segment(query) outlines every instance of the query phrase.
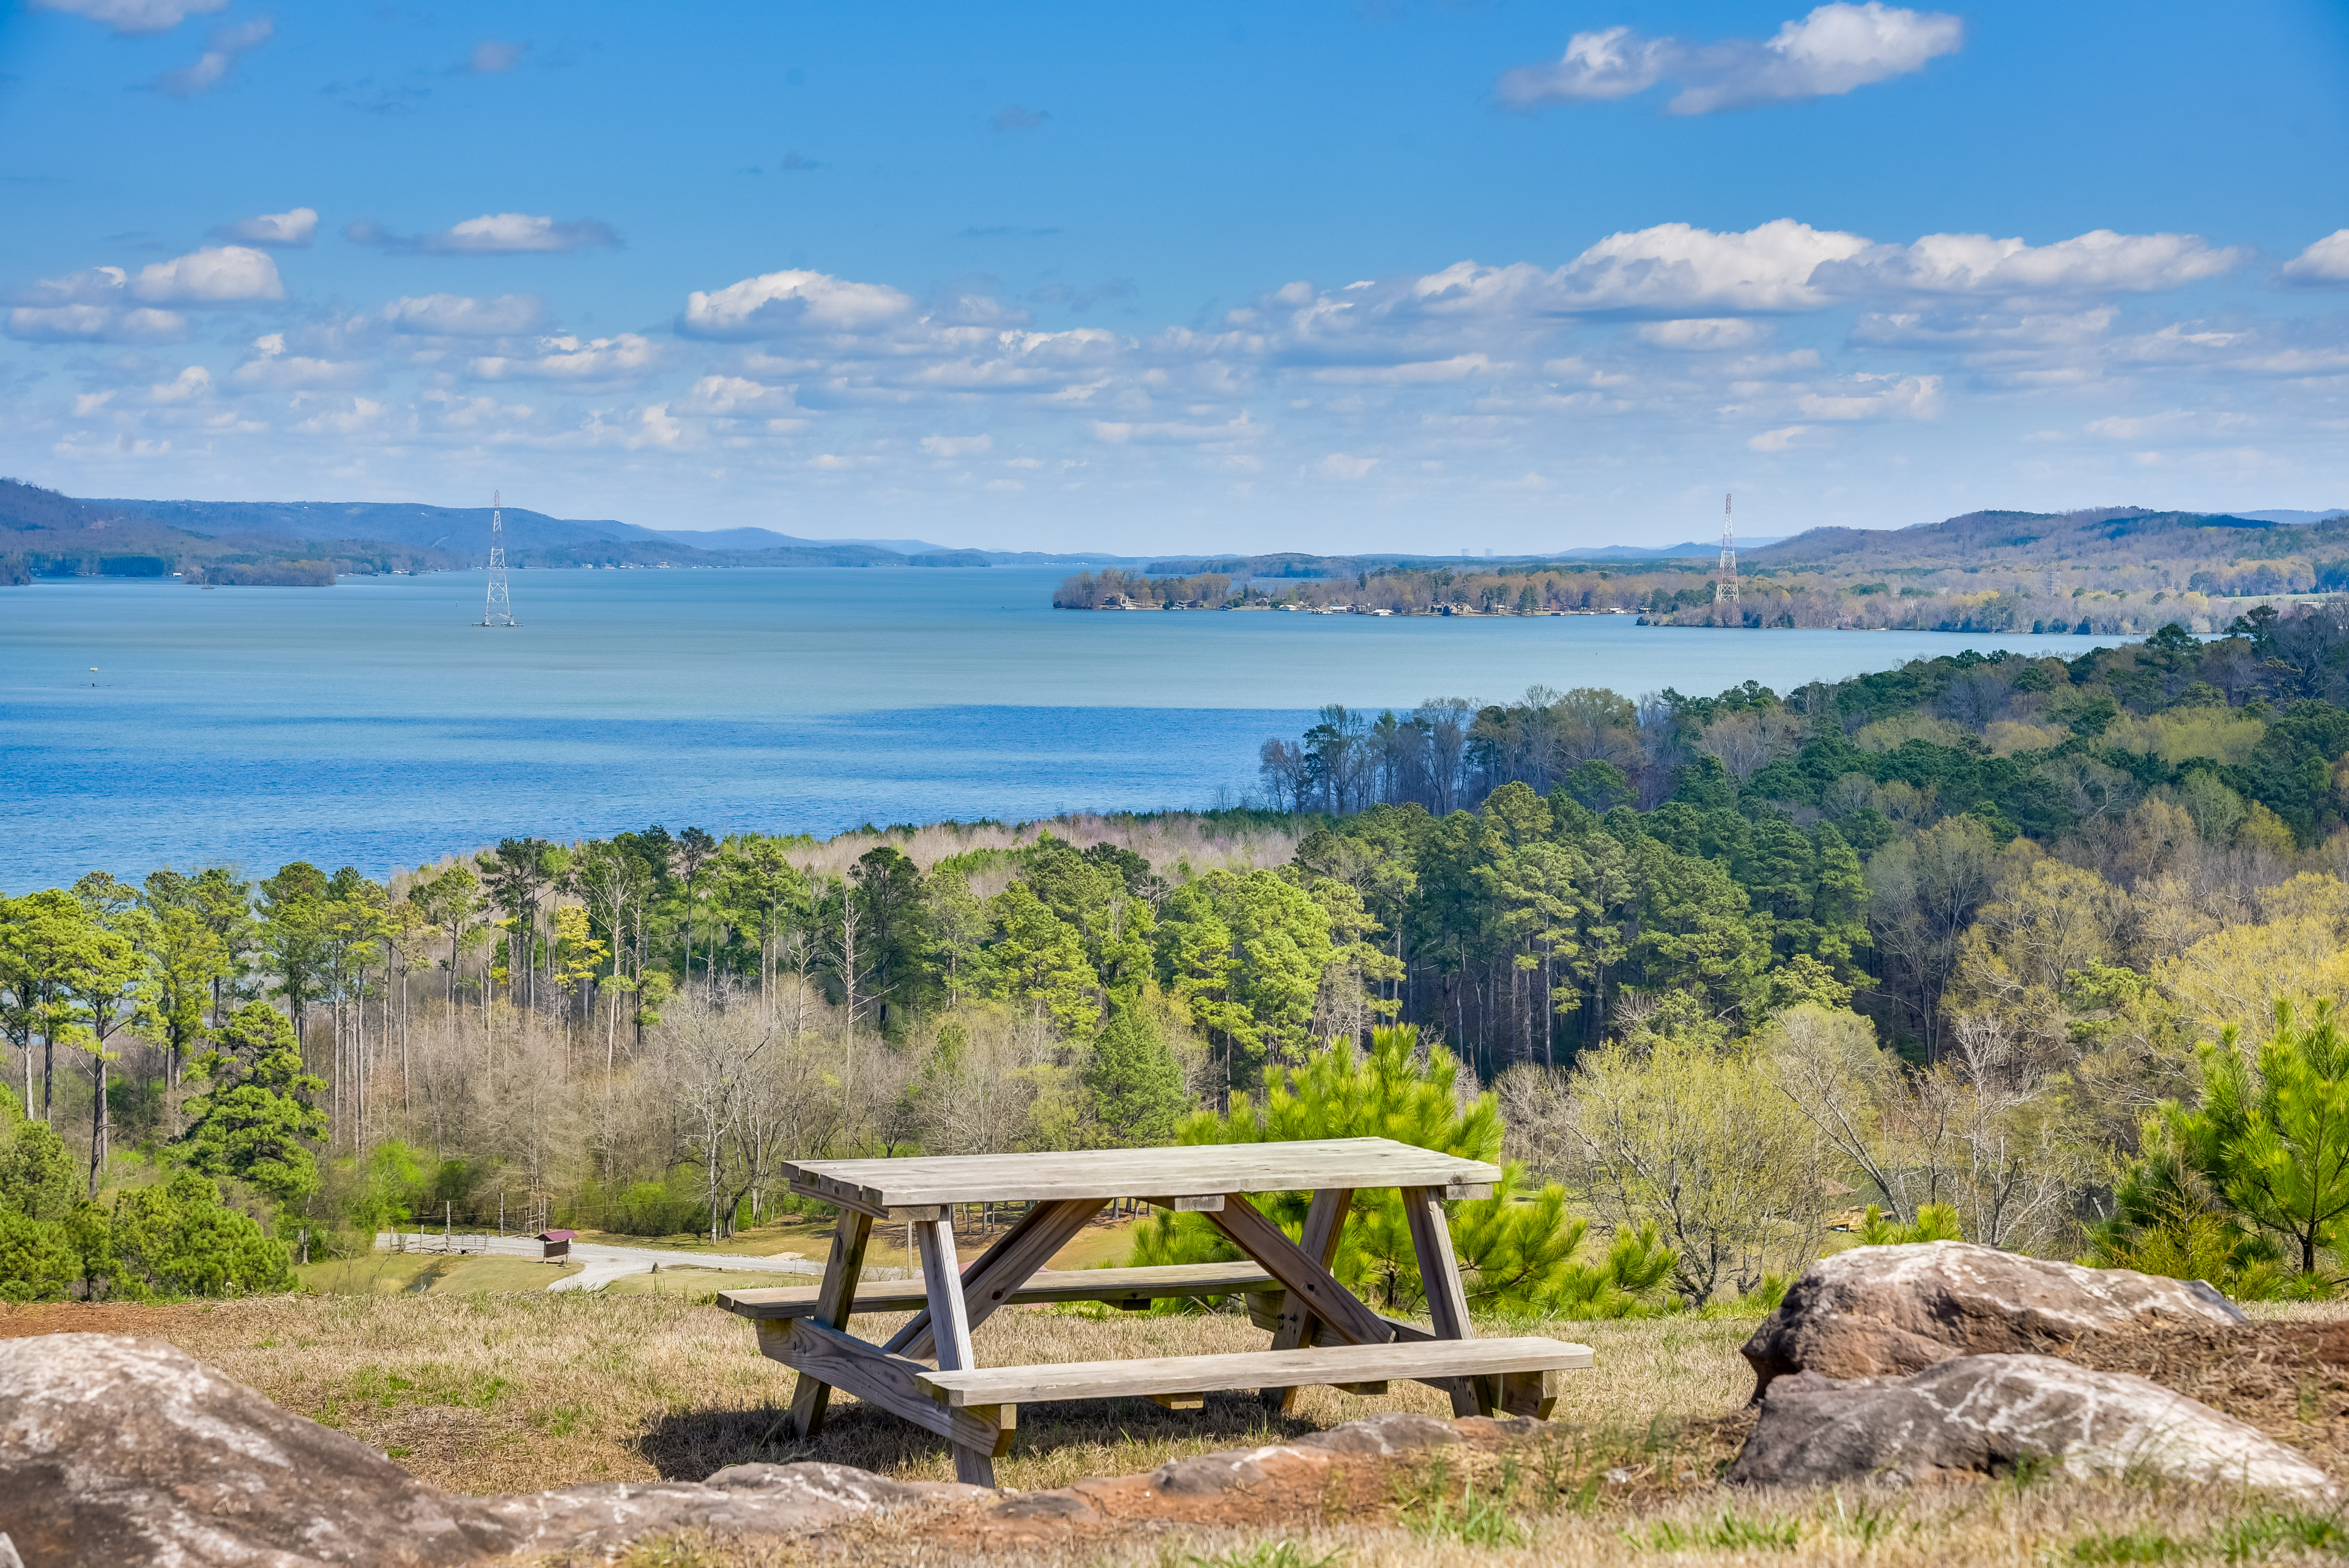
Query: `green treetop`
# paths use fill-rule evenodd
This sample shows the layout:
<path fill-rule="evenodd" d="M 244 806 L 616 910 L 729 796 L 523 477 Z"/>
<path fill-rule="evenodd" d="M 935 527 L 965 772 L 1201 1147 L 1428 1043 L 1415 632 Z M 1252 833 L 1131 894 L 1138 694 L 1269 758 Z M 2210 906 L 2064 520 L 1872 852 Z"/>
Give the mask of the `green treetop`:
<path fill-rule="evenodd" d="M 217 1032 L 216 1047 L 196 1062 L 190 1076 L 211 1086 L 189 1106 L 192 1120 L 179 1144 L 190 1166 L 209 1175 L 242 1179 L 285 1206 L 298 1202 L 318 1189 L 316 1161 L 307 1143 L 325 1137 L 327 1122 L 312 1097 L 325 1087 L 322 1080 L 305 1072 L 291 1024 L 276 1011 L 258 1002 L 246 1003 Z"/>

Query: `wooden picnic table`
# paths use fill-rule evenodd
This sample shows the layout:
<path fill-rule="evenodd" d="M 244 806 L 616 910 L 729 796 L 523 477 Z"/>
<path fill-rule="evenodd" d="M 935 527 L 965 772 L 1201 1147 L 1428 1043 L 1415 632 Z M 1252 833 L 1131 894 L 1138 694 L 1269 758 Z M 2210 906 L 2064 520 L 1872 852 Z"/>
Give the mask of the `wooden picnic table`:
<path fill-rule="evenodd" d="M 720 1303 L 757 1323 L 762 1352 L 797 1372 L 790 1423 L 799 1439 L 816 1434 L 835 1387 L 948 1438 L 959 1480 L 992 1485 L 994 1459 L 1009 1449 L 1019 1402 L 1093 1397 L 1149 1397 L 1175 1408 L 1196 1407 L 1207 1391 L 1257 1386 L 1286 1408 L 1299 1386 L 1323 1383 L 1370 1393 L 1395 1378 L 1428 1381 L 1450 1394 L 1455 1414 L 1549 1414 L 1562 1371 L 1593 1364 L 1589 1348 L 1537 1336 L 1475 1342 L 1442 1203 L 1489 1196 L 1496 1168 L 1380 1137 L 1056 1153 L 786 1162 L 792 1190 L 839 1207 L 839 1225 L 819 1287 L 724 1292 Z M 1133 1308 L 1163 1297 L 1247 1293 L 1256 1320 L 1272 1326 L 1272 1346 L 1261 1352 L 1039 1366 L 978 1367 L 971 1332 L 1000 1306 L 1031 1301 L 1102 1300 Z M 1249 1262 L 1053 1272 L 1043 1266 L 1104 1207 L 1123 1198 L 1206 1216 Z M 1378 1314 L 1330 1272 L 1354 1192 L 1386 1188 L 1401 1190 L 1433 1331 Z M 862 1284 L 862 1262 L 874 1222 L 908 1222 L 922 1267 L 921 1289 Z M 968 1267 L 959 1262 L 950 1214 L 956 1205 L 1028 1200 L 1030 1210 Z M 1246 1193 L 1312 1192 L 1300 1244 L 1247 1200 Z M 853 1314 L 911 1308 L 916 1315 L 882 1345 L 846 1333 Z"/>

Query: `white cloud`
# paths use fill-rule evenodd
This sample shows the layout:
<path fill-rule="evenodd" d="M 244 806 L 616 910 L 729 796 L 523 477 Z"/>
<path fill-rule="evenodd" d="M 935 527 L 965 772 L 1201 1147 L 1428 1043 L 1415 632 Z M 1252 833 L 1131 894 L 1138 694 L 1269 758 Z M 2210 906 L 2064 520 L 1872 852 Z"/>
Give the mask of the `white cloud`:
<path fill-rule="evenodd" d="M 955 459 L 986 453 L 993 448 L 992 436 L 981 434 L 968 437 L 925 436 L 919 443 L 923 451 L 934 457 L 943 459 Z"/>
<path fill-rule="evenodd" d="M 262 251 L 234 245 L 204 248 L 168 262 L 149 265 L 127 283 L 129 296 L 146 303 L 162 305 L 226 306 L 284 298 L 285 291 L 274 260 Z"/>
<path fill-rule="evenodd" d="M 114 265 L 90 268 L 12 291 L 6 335 L 29 342 L 100 341 L 118 342 L 174 342 L 187 336 L 188 323 L 177 311 L 151 308 L 160 306 L 222 306 L 282 299 L 285 291 L 272 259 L 259 251 L 235 246 L 210 247 L 143 268 L 134 275 Z"/>
<path fill-rule="evenodd" d="M 559 221 L 544 215 L 507 213 L 477 216 L 434 234 L 399 236 L 372 220 L 359 220 L 347 226 L 344 234 L 353 243 L 420 254 L 470 255 L 565 253 L 602 246 L 619 246 L 620 237 L 609 225 L 594 219 Z"/>
<path fill-rule="evenodd" d="M 2083 427 L 2086 433 L 2108 439 L 2131 441 L 2176 435 L 2205 436 L 2220 431 L 2236 431 L 2249 427 L 2256 421 L 2240 414 L 2179 408 L 2143 416 L 2112 416 L 2093 421 Z"/>
<path fill-rule="evenodd" d="M 2147 292 L 2176 287 L 2224 274 L 2250 257 L 2248 247 L 2215 248 L 2199 235 L 2161 233 L 2137 236 L 2100 229 L 2048 245 L 2032 246 L 2020 238 L 1998 239 L 1983 234 L 1928 234 L 1910 244 L 1874 246 L 1856 255 L 1823 264 L 1814 281 L 1823 287 L 1845 293 L 1886 290 L 1922 293 L 2023 295 L 2114 291 Z"/>
<path fill-rule="evenodd" d="M 599 410 L 589 416 L 585 433 L 593 444 L 616 446 L 628 451 L 680 449 L 693 444 L 688 428 L 671 414 L 667 403 L 656 403 L 621 415 L 608 416 Z"/>
<path fill-rule="evenodd" d="M 501 74 L 511 70 L 527 56 L 531 48 L 529 42 L 509 42 L 492 39 L 479 43 L 470 54 L 465 68 L 470 74 Z"/>
<path fill-rule="evenodd" d="M 2349 286 L 2349 229 L 2343 229 L 2313 243 L 2280 270 L 2285 282 L 2303 286 Z"/>
<path fill-rule="evenodd" d="M 1798 411 L 1814 420 L 1857 421 L 1892 418 L 1929 419 L 1940 412 L 1940 392 L 1942 379 L 1940 376 L 1895 376 L 1861 373 L 1849 378 L 1849 392 L 1806 394 L 1797 400 Z"/>
<path fill-rule="evenodd" d="M 1458 381 L 1495 369 L 1495 361 L 1484 353 L 1470 353 L 1438 360 L 1415 361 L 1384 366 L 1348 366 L 1312 370 L 1313 379 L 1340 384 L 1421 385 Z"/>
<path fill-rule="evenodd" d="M 241 56 L 274 37 L 275 25 L 273 18 L 264 15 L 234 26 L 214 29 L 205 51 L 191 65 L 160 75 L 152 84 L 156 90 L 171 98 L 187 98 L 216 85 L 226 77 Z"/>
<path fill-rule="evenodd" d="M 252 345 L 254 356 L 239 366 L 229 377 L 233 384 L 242 389 L 289 389 L 345 387 L 363 383 L 371 379 L 371 369 L 361 361 L 341 361 L 287 352 L 286 337 L 281 332 L 256 337 Z"/>
<path fill-rule="evenodd" d="M 740 376 L 706 375 L 697 379 L 684 403 L 688 411 L 705 416 L 721 418 L 765 416 L 794 408 L 790 389 L 771 387 Z"/>
<path fill-rule="evenodd" d="M 1651 322 L 1640 326 L 1637 335 L 1641 341 L 1658 347 L 1682 350 L 1705 351 L 1744 349 L 1755 344 L 1766 334 L 1766 327 L 1755 321 L 1733 317 L 1699 317 Z"/>
<path fill-rule="evenodd" d="M 184 405 L 211 399 L 214 389 L 212 378 L 206 367 L 191 365 L 184 368 L 173 380 L 150 386 L 145 401 L 153 406 Z"/>
<path fill-rule="evenodd" d="M 29 342 L 106 341 L 128 343 L 180 341 L 188 335 L 188 322 L 177 313 L 144 308 L 123 310 L 93 305 L 67 305 L 64 306 L 19 307 L 10 310 L 5 330 L 8 337 Z"/>
<path fill-rule="evenodd" d="M 440 337 L 501 337 L 531 333 L 543 329 L 548 315 L 543 302 L 534 295 L 512 294 L 486 299 L 442 293 L 420 296 L 403 296 L 384 307 L 383 315 L 394 332 Z"/>
<path fill-rule="evenodd" d="M 1717 233 L 1680 223 L 1608 236 L 1553 275 L 1560 299 L 1582 309 L 1680 309 L 1707 306 L 1738 311 L 1808 310 L 1826 303 L 1827 296 L 1813 285 L 1814 275 L 1824 265 L 1847 259 L 1868 249 L 1868 242 L 1855 234 L 1817 230 L 1792 219 L 1777 219 L 1744 232 Z"/>
<path fill-rule="evenodd" d="M 712 292 L 691 292 L 678 327 L 686 336 L 728 338 L 778 337 L 805 331 L 855 333 L 870 331 L 911 316 L 915 304 L 909 296 L 887 286 L 851 282 L 813 271 L 786 270 L 750 278 Z"/>
<path fill-rule="evenodd" d="M 1349 483 L 1357 482 L 1368 476 L 1378 464 L 1380 459 L 1334 452 L 1327 455 L 1311 466 L 1311 472 L 1321 477 Z"/>
<path fill-rule="evenodd" d="M 191 15 L 211 15 L 226 8 L 231 0 L 33 0 L 34 7 L 78 15 L 108 26 L 119 36 L 132 36 L 169 31 Z"/>
<path fill-rule="evenodd" d="M 468 368 L 472 376 L 484 380 L 534 379 L 574 382 L 605 381 L 636 378 L 657 367 L 662 357 L 658 347 L 638 334 L 623 333 L 614 337 L 586 340 L 572 336 L 540 338 L 535 355 L 513 357 L 481 357 L 470 361 Z"/>
<path fill-rule="evenodd" d="M 223 224 L 214 231 L 219 236 L 241 243 L 276 248 L 305 248 L 313 243 L 319 213 L 306 207 L 297 207 L 282 213 L 265 213 Z"/>
<path fill-rule="evenodd" d="M 1206 445 L 1253 441 L 1262 434 L 1265 427 L 1253 423 L 1245 412 L 1224 424 L 1211 424 L 1174 421 L 1091 421 L 1091 430 L 1095 439 L 1112 445 L 1155 444 L 1178 445 Z"/>
<path fill-rule="evenodd" d="M 1758 452 L 1784 452 L 1812 432 L 1813 426 L 1795 424 L 1762 432 L 1749 439 L 1745 444 L 1749 450 Z"/>
<path fill-rule="evenodd" d="M 1604 101 L 1632 96 L 1670 78 L 1682 86 L 1668 106 L 1672 114 L 1698 114 L 1840 95 L 1868 84 L 1919 71 L 1933 58 L 1959 50 L 1963 41 L 1963 20 L 1953 15 L 1920 12 L 1868 0 L 1868 4 L 1828 4 L 1783 25 L 1772 38 L 1694 45 L 1671 37 L 1645 37 L 1626 26 L 1574 35 L 1559 62 L 1506 72 L 1496 86 L 1502 102 L 1524 109 L 1552 102 Z"/>

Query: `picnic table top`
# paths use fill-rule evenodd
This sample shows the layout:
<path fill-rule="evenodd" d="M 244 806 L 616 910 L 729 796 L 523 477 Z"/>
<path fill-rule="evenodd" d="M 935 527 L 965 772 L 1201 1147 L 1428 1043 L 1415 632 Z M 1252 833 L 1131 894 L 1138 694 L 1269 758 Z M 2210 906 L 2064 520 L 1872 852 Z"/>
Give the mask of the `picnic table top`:
<path fill-rule="evenodd" d="M 794 1184 L 884 1210 L 990 1201 L 1172 1197 L 1232 1193 L 1490 1184 L 1502 1175 L 1495 1166 L 1379 1137 L 1361 1137 L 1062 1152 L 784 1162 L 783 1168 Z"/>

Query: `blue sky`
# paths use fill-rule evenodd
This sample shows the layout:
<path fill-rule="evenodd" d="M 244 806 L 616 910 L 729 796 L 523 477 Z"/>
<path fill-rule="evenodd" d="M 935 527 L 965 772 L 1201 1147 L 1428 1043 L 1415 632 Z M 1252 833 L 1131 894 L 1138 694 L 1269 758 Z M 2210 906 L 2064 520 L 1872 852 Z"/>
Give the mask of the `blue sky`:
<path fill-rule="evenodd" d="M 49 0 L 0 17 L 0 472 L 85 495 L 512 502 L 560 514 L 1017 547 L 1527 550 L 1703 535 L 1733 489 L 1744 531 L 1903 525 L 1978 507 L 2349 505 L 2349 7 L 2324 2 L 1922 5 L 1655 3 L 1123 6 L 256 5 L 246 0 Z"/>

